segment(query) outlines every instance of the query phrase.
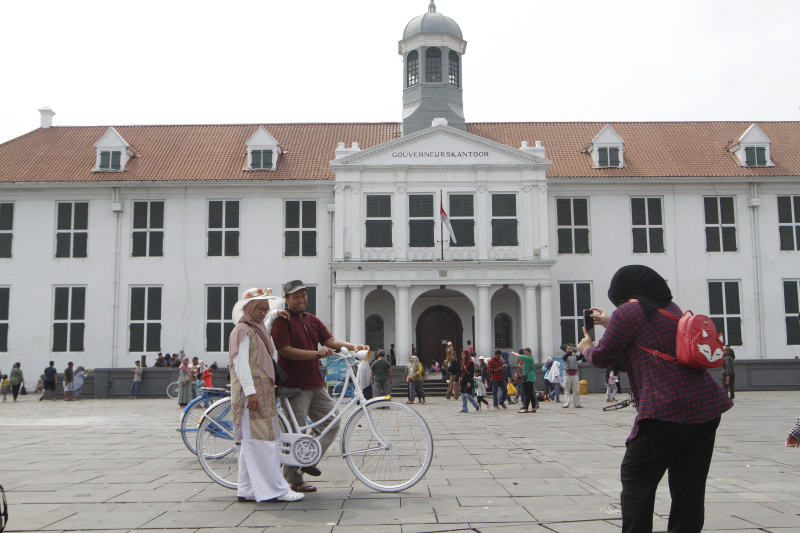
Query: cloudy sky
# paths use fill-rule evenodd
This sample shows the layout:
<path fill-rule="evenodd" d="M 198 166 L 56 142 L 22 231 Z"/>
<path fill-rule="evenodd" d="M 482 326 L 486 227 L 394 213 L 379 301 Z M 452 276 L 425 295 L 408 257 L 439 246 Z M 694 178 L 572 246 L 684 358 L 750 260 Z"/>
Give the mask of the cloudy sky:
<path fill-rule="evenodd" d="M 207 0 L 51 1 L 0 2 L 0 73 L 0 143 L 39 127 L 38 107 L 49 106 L 55 111 L 54 125 L 86 125 L 400 121 L 401 117 L 402 63 L 396 47 L 407 22 L 427 11 L 428 0 L 234 0 L 212 2 Z M 641 0 L 436 0 L 438 11 L 458 21 L 468 45 L 463 64 L 464 103 L 467 122 L 520 121 L 567 121 L 800 120 L 800 5 L 797 0 L 674 0 L 670 2 Z"/>

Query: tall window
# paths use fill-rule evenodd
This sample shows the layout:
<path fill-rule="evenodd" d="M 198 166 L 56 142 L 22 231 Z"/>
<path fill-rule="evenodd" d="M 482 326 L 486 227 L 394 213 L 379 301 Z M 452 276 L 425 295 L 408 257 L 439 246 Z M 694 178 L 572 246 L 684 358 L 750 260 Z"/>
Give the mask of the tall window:
<path fill-rule="evenodd" d="M 590 253 L 589 242 L 588 209 L 588 198 L 560 198 L 556 200 L 557 218 L 558 254 L 586 254 Z"/>
<path fill-rule="evenodd" d="M 161 311 L 162 287 L 131 287 L 130 300 L 129 352 L 158 352 L 161 348 L 161 342 L 160 338 L 162 309 Z"/>
<path fill-rule="evenodd" d="M 426 82 L 442 82 L 442 63 L 441 50 L 438 48 L 429 48 L 426 52 Z"/>
<path fill-rule="evenodd" d="M 512 194 L 492 194 L 492 246 L 518 246 L 518 241 L 517 230 L 518 222 L 516 216 L 516 195 Z"/>
<path fill-rule="evenodd" d="M 229 337 L 234 325 L 230 319 L 232 310 L 238 299 L 238 286 L 208 286 L 207 290 L 206 305 L 206 352 L 227 352 L 229 348 Z"/>
<path fill-rule="evenodd" d="M 633 253 L 661 253 L 665 252 L 663 233 L 662 202 L 661 198 L 631 198 L 632 227 L 633 239 Z"/>
<path fill-rule="evenodd" d="M 315 286 L 310 286 L 306 285 L 307 303 L 305 311 L 312 314 L 316 315 L 317 313 L 316 305 L 317 301 L 316 294 L 317 296 L 317 291 Z"/>
<path fill-rule="evenodd" d="M 450 243 L 450 247 L 471 247 L 475 245 L 474 230 L 474 197 L 471 195 L 454 194 L 449 196 L 449 219 L 458 243 Z"/>
<path fill-rule="evenodd" d="M 800 307 L 800 280 L 786 280 L 783 282 L 786 331 L 788 345 L 800 345 Z"/>
<path fill-rule="evenodd" d="M 509 315 L 505 314 L 498 314 L 495 318 L 494 322 L 495 336 L 495 348 L 511 348 L 513 339 L 512 334 L 512 321 Z"/>
<path fill-rule="evenodd" d="M 251 161 L 250 170 L 271 170 L 273 167 L 273 151 L 270 149 L 253 149 L 251 152 Z"/>
<path fill-rule="evenodd" d="M 459 58 L 458 54 L 454 51 L 450 51 L 448 55 L 449 57 L 449 83 L 457 87 L 459 86 Z"/>
<path fill-rule="evenodd" d="M 727 345 L 742 345 L 740 293 L 739 295 L 739 281 L 709 281 L 708 286 L 710 317 L 714 322 L 718 332 L 723 334 Z"/>
<path fill-rule="evenodd" d="M 409 246 L 414 247 L 434 247 L 434 224 L 433 195 L 409 195 Z"/>
<path fill-rule="evenodd" d="M 591 307 L 591 287 L 590 283 L 562 283 L 559 285 L 560 293 L 560 312 L 561 342 L 565 343 L 569 342 L 575 344 L 583 337 L 582 326 L 583 328 L 583 310 Z"/>
<path fill-rule="evenodd" d="M 392 247 L 391 195 L 367 195 L 366 232 L 366 247 Z"/>
<path fill-rule="evenodd" d="M 413 51 L 408 54 L 407 59 L 407 86 L 410 87 L 419 84 L 419 55 L 417 51 Z"/>
<path fill-rule="evenodd" d="M 778 203 L 779 232 L 780 240 L 780 250 L 796 251 L 800 250 L 800 196 L 778 196 Z"/>
<path fill-rule="evenodd" d="M 10 290 L 9 287 L 0 287 L 0 352 L 7 352 L 8 350 L 9 310 Z"/>
<path fill-rule="evenodd" d="M 12 255 L 12 239 L 13 223 L 14 203 L 0 203 L 0 258 L 10 258 Z"/>
<path fill-rule="evenodd" d="M 164 201 L 139 201 L 133 203 L 133 218 L 132 257 L 159 257 L 163 256 Z"/>
<path fill-rule="evenodd" d="M 58 202 L 57 207 L 56 258 L 87 258 L 88 224 L 88 202 Z"/>
<path fill-rule="evenodd" d="M 317 256 L 317 231 L 316 201 L 292 201 L 285 202 L 285 256 Z"/>
<path fill-rule="evenodd" d="M 704 199 L 707 252 L 722 252 L 737 251 L 734 205 L 734 197 L 705 197 Z"/>
<path fill-rule="evenodd" d="M 755 147 L 751 146 L 749 147 L 745 147 L 745 165 L 749 167 L 763 167 L 767 165 L 766 147 Z"/>
<path fill-rule="evenodd" d="M 239 201 L 209 201 L 208 230 L 208 256 L 239 256 Z"/>
<path fill-rule="evenodd" d="M 605 147 L 603 148 L 598 148 L 598 158 L 597 167 L 620 167 L 620 149 L 616 147 Z"/>
<path fill-rule="evenodd" d="M 85 287 L 56 287 L 54 298 L 53 347 L 52 352 L 80 352 L 84 351 L 85 305 Z"/>
<path fill-rule="evenodd" d="M 99 170 L 121 170 L 121 151 L 100 151 L 100 161 Z"/>
<path fill-rule="evenodd" d="M 365 324 L 366 338 L 366 342 L 372 350 L 379 350 L 384 348 L 384 321 L 382 317 L 378 315 L 370 315 L 366 320 Z"/>

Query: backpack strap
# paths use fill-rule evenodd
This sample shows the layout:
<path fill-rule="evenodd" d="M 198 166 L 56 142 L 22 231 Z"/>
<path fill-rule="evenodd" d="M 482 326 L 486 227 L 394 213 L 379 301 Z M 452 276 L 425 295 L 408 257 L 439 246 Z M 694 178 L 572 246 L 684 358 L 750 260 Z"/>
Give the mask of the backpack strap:
<path fill-rule="evenodd" d="M 649 353 L 654 356 L 659 357 L 669 362 L 677 364 L 677 358 L 650 348 L 649 348 L 636 344 L 637 347 Z M 677 317 L 666 311 L 661 308 L 654 309 L 661 314 L 678 322 L 680 321 L 680 317 Z M 628 302 L 639 302 L 635 299 L 632 299 Z"/>

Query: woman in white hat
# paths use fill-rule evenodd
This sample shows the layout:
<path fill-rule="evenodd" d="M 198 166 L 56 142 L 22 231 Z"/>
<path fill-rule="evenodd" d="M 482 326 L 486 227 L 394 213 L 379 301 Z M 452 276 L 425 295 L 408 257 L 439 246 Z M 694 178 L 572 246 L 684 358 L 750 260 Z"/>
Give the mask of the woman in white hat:
<path fill-rule="evenodd" d="M 273 362 L 275 348 L 264 324 L 264 320 L 270 310 L 270 300 L 278 301 L 271 297 L 271 289 L 251 288 L 244 292 L 233 308 L 232 319 L 236 325 L 230 335 L 229 358 L 232 385 L 232 401 L 235 439 L 241 444 L 238 459 L 238 501 L 263 501 L 267 500 L 300 501 L 304 495 L 293 491 L 282 475 L 277 441 L 280 431 L 278 423 L 274 384 L 275 376 Z"/>

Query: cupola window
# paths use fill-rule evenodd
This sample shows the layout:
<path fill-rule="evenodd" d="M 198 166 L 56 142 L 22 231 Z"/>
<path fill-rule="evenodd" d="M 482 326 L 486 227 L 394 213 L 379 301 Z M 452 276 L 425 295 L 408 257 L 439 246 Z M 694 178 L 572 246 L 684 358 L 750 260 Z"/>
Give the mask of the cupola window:
<path fill-rule="evenodd" d="M 459 86 L 459 59 L 458 54 L 454 51 L 449 51 L 449 83 L 457 87 Z"/>
<path fill-rule="evenodd" d="M 419 84 L 419 55 L 416 50 L 409 53 L 407 57 L 407 86 L 410 87 Z"/>
<path fill-rule="evenodd" d="M 442 82 L 442 63 L 441 50 L 437 48 L 429 48 L 426 52 L 426 82 Z"/>

